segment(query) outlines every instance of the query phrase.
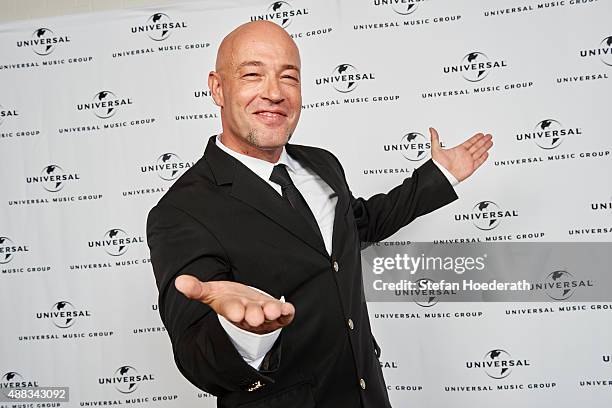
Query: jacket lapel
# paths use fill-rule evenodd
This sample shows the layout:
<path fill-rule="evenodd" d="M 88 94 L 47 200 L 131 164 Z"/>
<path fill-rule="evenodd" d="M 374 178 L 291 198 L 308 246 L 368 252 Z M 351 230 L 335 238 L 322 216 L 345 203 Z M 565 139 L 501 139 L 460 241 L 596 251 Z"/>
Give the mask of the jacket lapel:
<path fill-rule="evenodd" d="M 231 184 L 230 195 L 255 209 L 274 222 L 280 225 L 289 232 L 328 258 L 328 255 L 323 242 L 299 213 L 295 210 L 267 183 L 240 162 L 217 147 L 215 143 L 215 135 L 210 139 L 204 156 L 214 175 L 215 181 L 218 185 Z"/>
<path fill-rule="evenodd" d="M 334 191 L 338 199 L 335 210 L 332 243 L 332 254 L 335 248 L 338 248 L 338 241 L 343 235 L 339 228 L 347 210 L 350 204 L 349 199 L 349 194 L 344 184 L 344 177 L 337 163 L 331 163 L 325 160 L 319 155 L 307 154 L 302 146 L 288 144 L 286 147 L 288 153 L 303 165 L 309 168 L 320 176 Z"/>

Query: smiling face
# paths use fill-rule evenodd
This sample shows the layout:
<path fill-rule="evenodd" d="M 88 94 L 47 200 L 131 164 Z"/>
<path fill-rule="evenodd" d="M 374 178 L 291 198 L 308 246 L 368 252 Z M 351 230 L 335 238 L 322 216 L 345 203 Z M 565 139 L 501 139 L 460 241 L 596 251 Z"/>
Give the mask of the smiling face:
<path fill-rule="evenodd" d="M 296 128 L 301 108 L 300 57 L 296 45 L 284 29 L 273 23 L 262 21 L 258 21 L 241 26 L 228 35 L 219 46 L 216 71 L 209 73 L 209 86 L 216 104 L 220 106 L 223 131 L 221 139 L 226 146 L 241 153 L 273 162 L 277 161 L 283 147 L 287 142 Z"/>

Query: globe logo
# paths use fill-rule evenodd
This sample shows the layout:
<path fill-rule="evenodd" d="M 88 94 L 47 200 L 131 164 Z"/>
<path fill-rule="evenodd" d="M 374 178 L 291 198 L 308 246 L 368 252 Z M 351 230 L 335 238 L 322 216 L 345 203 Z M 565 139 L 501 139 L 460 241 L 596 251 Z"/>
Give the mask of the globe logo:
<path fill-rule="evenodd" d="M 292 10 L 292 6 L 288 3 L 284 1 L 276 1 L 269 6 L 267 10 L 267 14 L 274 14 L 274 18 L 269 21 L 272 21 L 284 28 L 286 28 L 290 25 L 291 19 L 287 16 L 291 15 L 288 13 Z"/>
<path fill-rule="evenodd" d="M 73 312 L 75 309 L 73 305 L 69 302 L 65 301 L 60 301 L 55 303 L 51 309 L 52 315 L 52 321 L 55 326 L 59 328 L 68 328 L 72 326 L 75 322 L 75 317 L 71 316 L 65 316 L 61 318 L 59 314 L 55 315 L 54 312 Z"/>
<path fill-rule="evenodd" d="M 482 215 L 489 213 L 501 211 L 501 208 L 495 203 L 491 201 L 481 201 L 474 206 L 472 212 L 481 216 L 477 217 L 473 217 L 473 222 L 476 227 L 481 230 L 491 230 L 499 225 L 500 219 L 493 216 L 492 218 L 486 218 Z"/>
<path fill-rule="evenodd" d="M 400 1 L 395 3 L 392 7 L 395 12 L 401 15 L 408 15 L 413 13 L 417 9 L 418 5 L 419 4 L 415 4 L 415 0 L 408 0 L 406 1 Z"/>
<path fill-rule="evenodd" d="M 128 248 L 125 240 L 128 236 L 126 232 L 120 229 L 112 229 L 107 231 L 104 237 L 104 242 L 110 242 L 110 244 L 105 246 L 105 250 L 109 255 L 114 256 L 121 256 L 126 252 Z"/>
<path fill-rule="evenodd" d="M 118 391 L 124 394 L 128 394 L 133 392 L 137 389 L 139 384 L 135 380 L 136 376 L 138 375 L 138 371 L 134 367 L 125 365 L 127 366 L 122 366 L 117 369 L 114 374 L 114 377 L 123 378 L 127 379 L 116 383 L 115 388 Z"/>
<path fill-rule="evenodd" d="M 559 270 L 549 273 L 545 279 L 546 287 L 546 293 L 552 300 L 568 300 L 574 293 L 575 288 L 571 287 L 571 282 L 575 277 L 569 272 L 563 270 Z"/>
<path fill-rule="evenodd" d="M 6 237 L 0 237 L 0 264 L 6 264 L 10 262 L 13 258 L 13 253 L 9 248 L 14 247 L 14 243 L 10 238 Z"/>
<path fill-rule="evenodd" d="M 116 108 L 112 106 L 106 106 L 94 107 L 94 113 L 98 118 L 105 119 L 112 117 L 116 112 Z M 101 102 L 110 102 L 117 99 L 114 93 L 110 91 L 100 91 L 93 97 L 93 101 L 94 105 Z"/>
<path fill-rule="evenodd" d="M 170 36 L 171 32 L 168 25 L 171 21 L 170 17 L 164 13 L 154 13 L 147 21 L 147 25 L 154 25 L 161 24 L 160 28 L 153 30 L 149 31 L 147 34 L 149 38 L 155 41 L 162 41 L 166 39 Z"/>
<path fill-rule="evenodd" d="M 2 393 L 4 397 L 8 397 L 8 392 L 15 387 L 12 384 L 24 382 L 24 378 L 20 374 L 16 372 L 6 372 L 2 377 L 0 381 L 0 388 L 3 389 Z"/>
<path fill-rule="evenodd" d="M 39 44 L 33 47 L 33 51 L 37 54 L 43 56 L 47 55 L 53 52 L 55 48 L 55 44 L 48 44 L 44 41 L 42 41 L 42 44 Z M 32 33 L 32 38 L 36 40 L 43 40 L 53 38 L 54 34 L 50 29 L 46 28 L 39 28 Z"/>
<path fill-rule="evenodd" d="M 563 139 L 558 134 L 555 136 L 545 137 L 539 138 L 535 138 L 535 142 L 540 148 L 549 150 L 557 147 L 562 144 Z M 546 119 L 539 122 L 536 126 L 534 130 L 536 133 L 546 131 L 559 131 L 562 127 L 561 123 L 555 120 L 551 119 Z"/>
<path fill-rule="evenodd" d="M 426 290 L 424 291 L 419 289 L 420 293 L 414 296 L 413 299 L 416 304 L 422 307 L 431 307 L 437 304 L 439 300 L 438 300 L 436 295 L 432 294 L 424 293 L 422 292 L 429 292 Z M 430 285 L 436 281 L 428 278 L 422 278 L 415 281 L 416 285 L 420 288 L 422 282 L 429 282 Z"/>
<path fill-rule="evenodd" d="M 62 168 L 56 165 L 49 165 L 42 169 L 41 174 L 43 176 L 60 176 L 64 174 Z M 46 181 L 42 183 L 43 188 L 47 191 L 52 192 L 57 192 L 61 190 L 64 186 L 64 182 L 60 180 L 58 181 Z"/>
<path fill-rule="evenodd" d="M 485 367 L 485 371 L 488 376 L 494 379 L 502 379 L 508 377 L 512 371 L 510 366 L 502 362 L 511 360 L 511 357 L 509 353 L 503 350 L 499 349 L 495 349 L 490 351 L 485 355 L 483 359 L 485 363 L 490 362 L 496 363 Z"/>
<path fill-rule="evenodd" d="M 483 53 L 479 52 L 472 52 L 463 57 L 461 64 L 463 66 L 476 64 L 476 67 L 463 71 L 463 78 L 471 82 L 477 82 L 482 80 L 487 77 L 490 71 L 485 68 L 486 64 L 489 60 L 487 56 Z"/>
<path fill-rule="evenodd" d="M 419 161 L 425 158 L 427 154 L 431 147 L 430 141 L 423 135 L 417 132 L 410 132 L 402 137 L 401 143 L 402 149 L 402 156 L 408 160 L 413 161 Z"/>
<path fill-rule="evenodd" d="M 607 36 L 609 37 L 604 38 L 601 43 L 600 46 L 602 48 L 606 48 L 608 49 L 606 53 L 601 53 L 601 61 L 605 64 L 609 66 L 612 66 L 612 36 Z"/>
<path fill-rule="evenodd" d="M 343 93 L 347 93 L 352 91 L 356 88 L 358 84 L 355 79 L 355 74 L 358 74 L 358 70 L 352 65 L 348 64 L 340 64 L 332 71 L 332 76 L 342 76 L 340 81 L 334 82 L 334 88 L 338 91 Z"/>
<path fill-rule="evenodd" d="M 157 160 L 158 169 L 158 173 L 159 177 L 165 180 L 169 181 L 177 179 L 180 174 L 178 164 L 182 162 L 179 156 L 173 153 L 163 153 Z"/>

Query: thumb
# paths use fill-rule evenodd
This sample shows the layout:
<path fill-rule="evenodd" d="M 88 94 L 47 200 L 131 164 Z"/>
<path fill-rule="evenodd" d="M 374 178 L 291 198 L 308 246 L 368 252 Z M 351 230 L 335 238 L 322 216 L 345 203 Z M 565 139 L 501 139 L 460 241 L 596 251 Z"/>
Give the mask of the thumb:
<path fill-rule="evenodd" d="M 179 275 L 175 280 L 175 285 L 176 289 L 185 295 L 189 299 L 203 300 L 205 293 L 204 285 L 196 277 L 189 275 Z"/>
<path fill-rule="evenodd" d="M 432 150 L 436 149 L 436 150 L 440 148 L 439 136 L 438 133 L 435 128 L 431 127 L 429 129 L 430 133 L 431 145 Z"/>

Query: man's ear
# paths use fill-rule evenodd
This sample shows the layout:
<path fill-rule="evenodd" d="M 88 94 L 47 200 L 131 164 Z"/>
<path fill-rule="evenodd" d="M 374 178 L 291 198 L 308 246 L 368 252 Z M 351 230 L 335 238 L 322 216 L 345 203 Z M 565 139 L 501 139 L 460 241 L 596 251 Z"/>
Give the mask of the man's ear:
<path fill-rule="evenodd" d="M 221 81 L 220 74 L 214 71 L 210 71 L 208 78 L 208 85 L 211 92 L 211 95 L 216 105 L 222 108 L 224 104 L 223 93 L 221 85 Z"/>

